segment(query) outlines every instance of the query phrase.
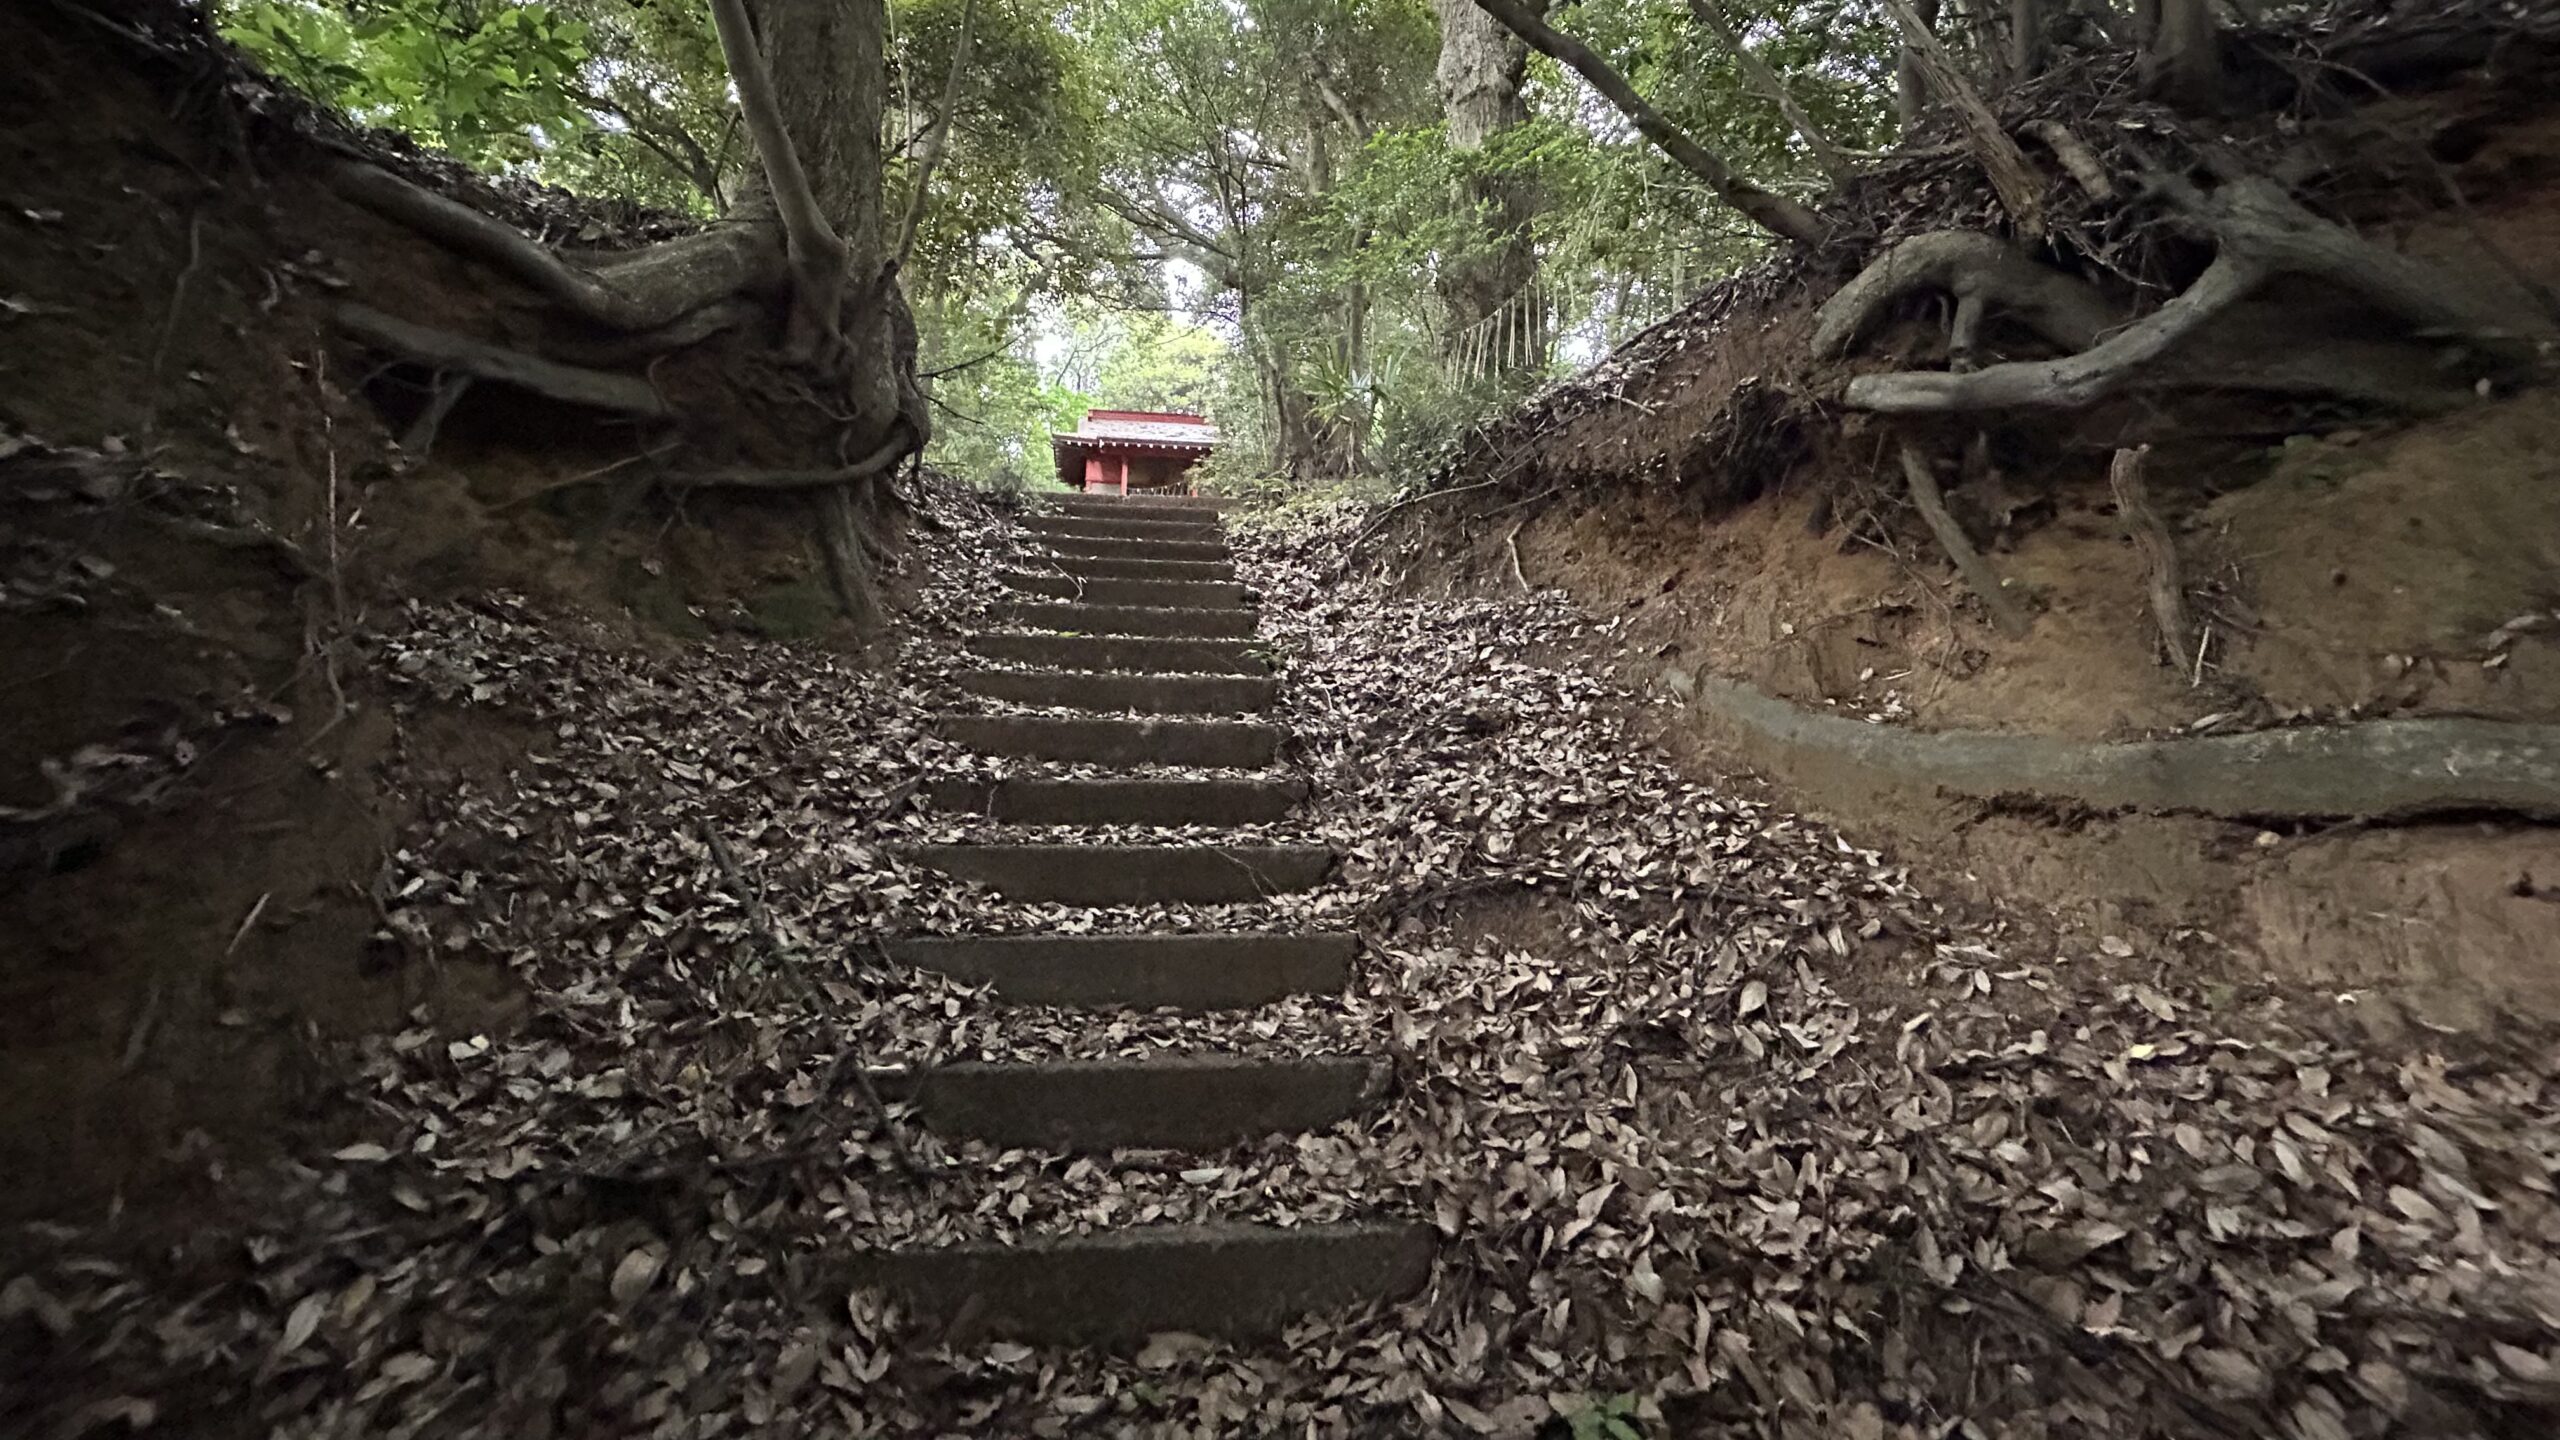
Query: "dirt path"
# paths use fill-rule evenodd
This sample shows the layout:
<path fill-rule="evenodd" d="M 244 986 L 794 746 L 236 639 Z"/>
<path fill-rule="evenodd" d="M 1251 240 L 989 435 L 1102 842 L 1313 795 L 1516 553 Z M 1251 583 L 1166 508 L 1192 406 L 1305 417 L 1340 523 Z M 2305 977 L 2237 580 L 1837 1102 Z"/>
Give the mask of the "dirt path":
<path fill-rule="evenodd" d="M 658 654 L 496 600 L 419 610 L 377 645 L 421 716 L 496 711 L 532 738 L 506 783 L 452 783 L 401 857 L 384 933 L 413 966 L 505 963 L 525 988 L 524 1020 L 501 1034 L 432 1035 L 422 1028 L 347 1056 L 356 1079 L 325 1104 L 290 1165 L 244 1171 L 205 1155 L 208 1199 L 182 1234 L 138 1229 L 130 1216 L 23 1238 L 35 1261 L 7 1285 L 6 1406 L 15 1429 L 95 1429 L 145 1417 L 172 1434 L 1534 1434 L 1619 1417 L 1648 1435 L 2538 1435 L 2560 1406 L 2560 1173 L 2551 1052 L 2538 1035 L 2377 1048 L 2332 995 L 2183 983 L 2171 956 L 2057 948 L 2033 915 L 1944 911 L 1896 865 L 1817 825 L 1683 778 L 1616 719 L 1629 698 L 1591 675 L 1524 657 L 1588 642 L 1588 626 L 1546 597 L 1492 603 L 1402 600 L 1365 580 L 1334 580 L 1347 526 L 1238 542 L 1238 582 L 1257 594 L 1278 684 L 1125 676 L 1094 693 L 1243 709 L 1286 736 L 1262 770 L 1159 769 L 1132 778 L 1045 676 L 1035 646 L 1006 663 L 966 636 L 1012 628 L 990 575 L 1071 599 L 1069 575 L 1007 517 L 947 500 L 918 564 L 929 578 L 894 675 L 770 644 Z M 1113 1345 L 1053 1344 L 988 1280 L 991 1302 L 956 1309 L 899 1300 L 876 1268 L 919 1253 L 1088 1253 L 1115 1234 L 1256 1226 L 1258 1234 L 1413 1216 L 1434 1243 L 1420 1288 L 1391 1306 L 1310 1312 L 1274 1339 L 1178 1330 Z M 1376 1096 L 1247 1137 L 1203 1108 L 1106 1108 L 1201 1129 L 1141 1149 L 1124 1134 L 1025 1133 L 989 1108 L 937 1109 L 898 1077 L 1166 1072 L 1167 1056 L 1338 1076 L 1348 1060 L 1384 1071 Z M 1311 888 L 1245 896 L 1000 894 L 918 860 L 1014 846 L 1210 845 L 1331 854 Z M 1234 954 L 1225 969 L 1197 965 L 1240 935 L 1358 935 L 1339 948 Z M 1104 1112 L 1029 1096 L 1034 1130 Z M 1058 979 L 1061 953 L 1095 960 L 1108 989 Z M 1199 759 L 1246 732 L 1181 732 Z"/>

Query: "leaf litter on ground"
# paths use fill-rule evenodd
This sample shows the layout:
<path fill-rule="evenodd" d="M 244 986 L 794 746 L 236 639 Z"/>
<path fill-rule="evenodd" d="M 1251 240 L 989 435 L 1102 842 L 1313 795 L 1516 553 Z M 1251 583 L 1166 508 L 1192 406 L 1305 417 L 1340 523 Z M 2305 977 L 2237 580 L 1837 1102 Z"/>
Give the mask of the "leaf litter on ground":
<path fill-rule="evenodd" d="M 1247 905 L 1093 910 L 1011 903 L 901 859 L 903 845 L 1039 835 L 931 811 L 917 796 L 936 778 L 1078 771 L 969 756 L 935 735 L 936 714 L 1021 709 L 963 696 L 961 635 L 987 622 L 997 570 L 1042 564 L 1009 513 L 956 486 L 935 487 L 899 663 L 868 670 L 821 651 L 724 639 L 670 654 L 507 596 L 414 607 L 373 641 L 406 715 L 487 714 L 533 737 L 499 779 L 412 772 L 424 811 L 382 880 L 383 944 L 411 967 L 502 966 L 524 990 L 524 1020 L 499 1034 L 411 1028 L 352 1045 L 326 1133 L 273 1164 L 220 1165 L 224 1198 L 175 1243 L 137 1247 L 112 1222 L 42 1231 L 43 1261 L 0 1290 L 0 1321 L 28 1337 L 35 1434 L 161 1427 L 294 1436 L 520 1434 L 1528 1434 L 1626 1396 L 1649 1433 L 2367 1437 L 2531 1434 L 2560 1414 L 2559 1136 L 2548 1047 L 2381 1048 L 2280 985 L 2210 1003 L 2134 955 L 2067 953 L 2034 914 L 1944 906 L 1899 866 L 1822 826 L 1682 775 L 1638 740 L 1591 624 L 1559 597 L 1424 598 L 1337 568 L 1356 518 L 1320 516 L 1237 541 L 1284 667 L 1285 761 L 1315 797 L 1283 823 L 1193 836 L 1329 843 L 1343 861 L 1322 889 Z M 1206 1220 L 1303 1224 L 1379 1214 L 1422 1217 L 1441 1237 L 1432 1284 L 1406 1305 L 1304 1321 L 1271 1346 L 1164 1335 L 1120 1356 L 952 1336 L 831 1279 L 855 1251 Z M 877 1109 L 862 1076 L 886 1066 L 1209 1051 L 1383 1056 L 1394 1080 L 1376 1109 L 1335 1129 L 1199 1154 L 1064 1155 L 939 1137 Z M 1244 929 L 1356 927 L 1367 941 L 1351 990 L 1218 1016 L 1001 1006 L 984 990 L 889 966 L 880 942 L 898 934 Z M 1100 826 L 1067 837 L 1164 839 L 1167 832 Z"/>

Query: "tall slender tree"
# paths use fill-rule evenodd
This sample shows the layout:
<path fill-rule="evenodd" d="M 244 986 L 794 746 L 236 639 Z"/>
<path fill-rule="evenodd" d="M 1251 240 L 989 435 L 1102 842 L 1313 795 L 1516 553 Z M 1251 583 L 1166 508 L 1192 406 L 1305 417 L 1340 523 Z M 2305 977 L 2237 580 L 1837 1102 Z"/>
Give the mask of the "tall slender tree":
<path fill-rule="evenodd" d="M 1445 258 L 1437 277 L 1437 289 L 1449 312 L 1443 342 L 1455 346 L 1507 304 L 1525 305 L 1532 337 L 1524 358 L 1540 363 L 1546 351 L 1546 311 L 1533 300 L 1538 267 L 1531 228 L 1538 202 L 1535 186 L 1527 175 L 1482 161 L 1488 144 L 1528 120 L 1524 92 L 1528 46 L 1472 0 L 1433 0 L 1441 32 L 1435 79 L 1444 113 L 1448 145 L 1461 161 L 1455 196 L 1463 212 L 1478 219 L 1481 238 Z M 1534 13 L 1544 14 L 1546 0 L 1529 0 Z"/>

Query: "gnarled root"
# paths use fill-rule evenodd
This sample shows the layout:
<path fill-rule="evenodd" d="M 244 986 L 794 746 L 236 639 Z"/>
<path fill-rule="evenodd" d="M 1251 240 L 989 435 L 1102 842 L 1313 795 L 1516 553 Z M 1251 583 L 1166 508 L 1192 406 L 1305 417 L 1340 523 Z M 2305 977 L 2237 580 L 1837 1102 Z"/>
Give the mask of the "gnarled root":
<path fill-rule="evenodd" d="M 2443 384 L 2370 369 L 2371 352 L 2257 356 L 2249 366 L 2218 363 L 2197 338 L 2216 320 L 2280 275 L 2310 276 L 2405 322 L 2413 339 L 2461 345 L 2501 372 L 2535 364 L 2555 333 L 2551 317 L 2474 293 L 2432 265 L 2375 244 L 2312 213 L 2270 180 L 2249 177 L 2204 193 L 2177 179 L 2160 183 L 2184 219 L 2217 239 L 2218 257 L 2189 288 L 2143 320 L 2108 334 L 2104 308 L 2092 288 L 2033 263 L 1990 236 L 1946 233 L 1918 237 L 1892 249 L 1829 301 L 1817 319 L 1816 353 L 1835 356 L 1854 346 L 1896 298 L 1918 288 L 1939 288 L 1957 296 L 1953 372 L 1899 372 L 1857 377 L 1844 396 L 1851 408 L 1895 414 L 2084 409 L 2130 388 L 2240 388 L 2329 395 L 2405 409 L 2435 409 L 2446 400 Z M 1987 305 L 1996 305 L 2073 354 L 1972 368 L 1972 338 Z"/>
<path fill-rule="evenodd" d="M 676 325 L 695 312 L 750 291 L 768 288 L 781 276 L 782 257 L 776 236 L 760 224 L 725 225 L 617 257 L 594 272 L 573 265 L 508 224 L 369 164 L 348 159 L 327 165 L 321 176 L 331 189 L 356 204 L 508 274 L 575 317 L 611 331 L 644 332 Z"/>
<path fill-rule="evenodd" d="M 2117 392 L 2178 343 L 2255 290 L 2268 273 L 2262 266 L 2225 254 L 2195 284 L 2151 316 L 2096 345 L 2060 359 L 1999 364 L 1964 373 L 1900 372 L 1858 377 L 1850 382 L 1845 399 L 1850 407 L 1886 413 L 1938 413 L 2008 409 L 2083 409 Z"/>
<path fill-rule="evenodd" d="M 1961 310 L 1969 300 L 1978 307 L 1994 305 L 2061 349 L 2078 350 L 2088 347 L 2120 317 L 2095 287 L 2038 263 L 1991 234 L 1941 230 L 1897 243 L 1827 301 L 1818 313 L 1812 343 L 1816 355 L 1831 359 L 1847 354 L 1873 331 L 1897 301 L 1918 290 L 1938 290 L 1954 295 Z"/>
<path fill-rule="evenodd" d="M 2156 653 L 2165 665 L 2183 669 L 2196 647 L 2192 638 L 2195 632 L 2186 604 L 2183 575 L 2175 539 L 2150 502 L 2144 472 L 2149 446 L 2119 450 L 2110 462 L 2109 485 L 2126 532 L 2144 558 L 2147 580 L 2146 588 L 2156 633 Z"/>
<path fill-rule="evenodd" d="M 655 419 L 669 418 L 671 411 L 659 394 L 643 378 L 568 365 L 399 319 L 356 303 L 341 303 L 334 311 L 338 326 L 365 346 L 448 374 L 501 383 L 568 404 Z"/>

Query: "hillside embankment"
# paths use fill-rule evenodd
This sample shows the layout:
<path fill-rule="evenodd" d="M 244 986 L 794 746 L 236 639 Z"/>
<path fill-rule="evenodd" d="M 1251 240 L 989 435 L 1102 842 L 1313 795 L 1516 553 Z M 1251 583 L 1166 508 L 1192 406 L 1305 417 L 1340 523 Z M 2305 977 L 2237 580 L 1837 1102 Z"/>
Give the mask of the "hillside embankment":
<path fill-rule="evenodd" d="M 1627 676 L 1676 702 L 1654 726 L 1704 767 L 1741 770 L 1979 894 L 2029 893 L 2092 927 L 2183 937 L 2200 966 L 2267 970 L 2409 1004 L 2438 1024 L 2560 1012 L 2560 977 L 2546 943 L 2560 910 L 2560 534 L 2560 396 L 2545 383 L 2551 354 L 2451 394 L 2358 400 L 2306 390 L 2286 353 L 2360 354 L 2401 332 L 2338 286 L 2289 278 L 2083 401 L 1913 414 L 1893 396 L 2068 370 L 2036 323 L 1992 319 L 1953 354 L 1946 293 L 1925 284 L 1879 308 L 1868 291 L 1916 244 L 1981 223 L 1996 207 L 1962 147 L 1886 170 L 1849 199 L 1865 225 L 1832 256 L 1795 255 L 1721 285 L 1605 362 L 1466 437 L 1425 496 L 1381 525 L 1360 559 L 1422 590 L 1561 588 L 1594 624 L 1593 641 Z M 2200 125 L 2097 86 L 2069 122 L 2122 184 L 2105 203 L 2048 156 L 2052 236 L 2017 248 L 2041 268 L 2169 294 L 2211 272 L 2191 230 L 2143 219 L 2130 196 L 2179 189 L 2178 166 L 2235 174 L 2238 154 L 2307 175 L 2333 225 L 2535 325 L 2560 283 L 2560 109 L 2539 20 L 2457 6 L 2340 36 L 2288 37 L 2299 53 L 2354 54 L 2374 83 L 2349 93 L 2282 89 L 2281 102 Z M 2004 117 L 2029 132 L 2061 111 L 2062 89 L 2004 99 Z M 2456 374 L 2462 357 L 2440 348 L 2425 363 Z"/>
<path fill-rule="evenodd" d="M 200 11 L 173 3 L 118 10 L 36 4 L 0 10 L 14 83 L 0 88 L 0 667 L 0 931 L 0 1216 L 74 1211 L 201 1181 L 192 1159 L 217 1141 L 258 1147 L 329 1084 L 333 1043 L 426 1019 L 470 1032 L 522 1008 L 514 980 L 473 956 L 438 957 L 390 924 L 399 854 L 424 798 L 505 771 L 529 736 L 483 712 L 417 713 L 402 708 L 381 646 L 410 606 L 499 591 L 596 615 L 638 645 L 668 647 L 714 635 L 789 636 L 852 651 L 865 641 L 839 621 L 799 506 L 703 490 L 670 498 L 634 482 L 673 424 L 427 363 L 349 323 L 350 303 L 418 324 L 505 335 L 535 324 L 542 300 L 514 280 L 364 209 L 322 182 L 329 167 L 357 160 L 541 237 L 609 251 L 669 233 L 678 221 L 480 177 L 391 136 L 358 131 L 275 86 L 205 34 Z M 718 405 L 682 361 L 660 373 L 709 423 Z"/>

